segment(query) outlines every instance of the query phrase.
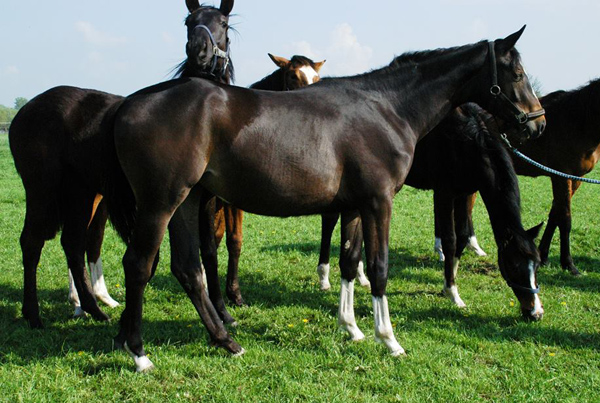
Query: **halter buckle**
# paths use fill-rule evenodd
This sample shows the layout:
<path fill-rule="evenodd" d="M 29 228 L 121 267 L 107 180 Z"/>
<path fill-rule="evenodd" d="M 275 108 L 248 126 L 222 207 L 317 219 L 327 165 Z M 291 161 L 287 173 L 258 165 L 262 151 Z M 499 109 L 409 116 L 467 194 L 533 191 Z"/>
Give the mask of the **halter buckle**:
<path fill-rule="evenodd" d="M 495 84 L 490 88 L 490 91 L 491 95 L 495 97 L 500 95 L 502 92 L 502 91 L 499 85 Z"/>

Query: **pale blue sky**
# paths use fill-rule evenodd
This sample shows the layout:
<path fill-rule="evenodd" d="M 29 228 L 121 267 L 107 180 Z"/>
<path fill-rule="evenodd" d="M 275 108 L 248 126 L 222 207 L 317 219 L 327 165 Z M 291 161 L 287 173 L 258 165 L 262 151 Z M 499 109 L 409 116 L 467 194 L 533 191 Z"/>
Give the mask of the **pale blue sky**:
<path fill-rule="evenodd" d="M 275 67 L 267 56 L 267 51 L 287 58 L 293 54 L 304 54 L 317 60 L 327 59 L 321 74 L 328 76 L 355 74 L 385 65 L 396 55 L 409 51 L 453 46 L 506 36 L 527 23 L 527 29 L 518 45 L 529 74 L 538 78 L 544 92 L 575 88 L 600 75 L 600 1 L 596 0 L 383 0 L 379 1 L 333 0 L 236 0 L 231 21 L 240 34 L 232 34 L 232 53 L 239 85 L 247 86 L 273 71 Z M 184 0 L 52 0 L 0 0 L 0 105 L 13 106 L 15 98 L 21 96 L 29 99 L 51 87 L 64 84 L 96 89 L 124 95 L 171 77 L 170 70 L 185 57 L 185 32 L 183 21 L 187 13 Z M 220 0 L 206 0 L 207 4 L 218 4 Z"/>

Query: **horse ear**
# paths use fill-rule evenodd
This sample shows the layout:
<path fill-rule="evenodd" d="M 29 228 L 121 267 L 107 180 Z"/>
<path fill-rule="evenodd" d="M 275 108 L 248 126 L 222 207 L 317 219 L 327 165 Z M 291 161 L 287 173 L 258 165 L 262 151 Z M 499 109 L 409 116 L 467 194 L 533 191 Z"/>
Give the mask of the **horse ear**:
<path fill-rule="evenodd" d="M 324 61 L 314 63 L 314 70 L 318 73 L 322 67 L 326 60 L 322 60 Z"/>
<path fill-rule="evenodd" d="M 226 16 L 230 16 L 229 15 L 233 8 L 234 2 L 234 0 L 222 0 L 221 2 L 220 9 L 221 13 Z"/>
<path fill-rule="evenodd" d="M 192 13 L 198 9 L 200 8 L 199 0 L 186 0 L 186 5 L 190 13 Z"/>
<path fill-rule="evenodd" d="M 537 238 L 541 229 L 544 224 L 544 222 L 541 222 L 541 223 L 530 229 L 526 231 L 529 236 L 530 236 L 532 240 L 536 238 Z"/>
<path fill-rule="evenodd" d="M 510 35 L 503 39 L 496 40 L 496 50 L 498 54 L 504 54 L 511 50 L 515 45 L 521 36 L 527 26 L 525 24 L 520 30 Z"/>
<path fill-rule="evenodd" d="M 273 54 L 268 53 L 268 54 L 271 59 L 278 67 L 282 68 L 288 65 L 291 62 L 287 59 L 282 57 L 271 55 Z"/>

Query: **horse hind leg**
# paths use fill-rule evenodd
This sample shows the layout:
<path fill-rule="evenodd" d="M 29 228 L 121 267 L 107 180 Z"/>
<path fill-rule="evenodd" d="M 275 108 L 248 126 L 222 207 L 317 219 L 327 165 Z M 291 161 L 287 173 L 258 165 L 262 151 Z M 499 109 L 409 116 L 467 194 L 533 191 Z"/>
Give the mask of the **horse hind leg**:
<path fill-rule="evenodd" d="M 228 204 L 224 208 L 225 212 L 226 228 L 226 244 L 228 252 L 228 266 L 226 282 L 226 295 L 231 302 L 238 306 L 244 306 L 246 304 L 241 294 L 239 282 L 239 259 L 241 252 L 243 237 L 243 211 Z"/>
<path fill-rule="evenodd" d="M 95 297 L 106 305 L 112 308 L 119 306 L 119 303 L 111 297 L 106 286 L 103 273 L 103 268 L 101 256 L 101 251 L 108 214 L 106 203 L 105 201 L 100 201 L 88 227 L 87 233 L 86 252 L 91 281 L 92 289 Z M 98 200 L 98 194 L 95 199 Z"/>
<path fill-rule="evenodd" d="M 319 261 L 317 268 L 317 273 L 319 277 L 320 290 L 325 291 L 329 290 L 331 286 L 329 279 L 330 267 L 330 258 L 331 242 L 333 231 L 339 219 L 339 214 L 334 213 L 332 214 L 323 214 L 321 217 L 322 230 L 321 235 L 321 239 Z"/>
<path fill-rule="evenodd" d="M 466 306 L 460 297 L 455 281 L 456 276 L 458 269 L 460 257 L 457 246 L 456 226 L 454 201 L 446 195 L 440 192 L 434 192 L 434 197 L 435 201 L 434 205 L 436 218 L 438 221 L 440 238 L 443 251 L 446 258 L 444 261 L 444 284 L 442 294 L 447 297 L 457 306 L 461 308 Z M 460 252 L 464 249 L 468 236 L 463 231 L 463 243 Z"/>
<path fill-rule="evenodd" d="M 477 192 L 472 194 L 467 196 L 466 199 L 467 215 L 468 235 L 468 239 L 467 248 L 472 251 L 478 256 L 487 256 L 487 254 L 481 247 L 478 242 L 474 229 L 472 216 L 472 212 L 475 204 Z"/>
<path fill-rule="evenodd" d="M 340 301 L 338 313 L 338 325 L 349 334 L 351 340 L 356 341 L 363 340 L 365 337 L 362 331 L 357 326 L 354 313 L 354 283 L 357 273 L 358 264 L 361 258 L 361 251 L 362 239 L 360 218 L 357 212 L 353 214 L 347 213 L 342 213 L 341 234 L 340 265 L 341 275 L 341 282 Z"/>

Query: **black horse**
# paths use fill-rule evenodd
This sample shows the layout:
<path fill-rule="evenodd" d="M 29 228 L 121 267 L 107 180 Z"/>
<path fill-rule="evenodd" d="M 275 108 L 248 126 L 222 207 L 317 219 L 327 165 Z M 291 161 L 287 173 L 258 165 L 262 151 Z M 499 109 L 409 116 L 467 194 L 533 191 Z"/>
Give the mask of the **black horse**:
<path fill-rule="evenodd" d="M 114 222 L 122 236 L 130 240 L 123 262 L 126 280 L 126 307 L 121 318 L 121 328 L 115 342 L 130 350 L 139 371 L 152 366 L 145 354 L 141 336 L 143 290 L 151 277 L 159 246 L 168 225 L 172 244 L 183 259 L 171 265 L 194 304 L 201 304 L 202 281 L 198 249 L 202 246 L 204 265 L 217 263 L 204 260 L 204 253 L 214 253 L 214 242 L 203 242 L 213 228 L 214 220 L 198 217 L 199 207 L 205 203 L 207 191 L 246 211 L 264 215 L 285 216 L 342 212 L 342 247 L 340 261 L 342 281 L 340 323 L 355 340 L 365 337 L 355 324 L 353 305 L 353 285 L 364 233 L 368 277 L 372 286 L 376 338 L 385 344 L 393 356 L 405 353 L 393 335 L 385 292 L 388 270 L 388 243 L 392 198 L 401 188 L 411 165 L 416 144 L 454 108 L 469 101 L 477 102 L 502 119 L 514 135 L 538 137 L 546 124 L 539 102 L 533 93 L 514 46 L 524 28 L 506 38 L 448 49 L 407 54 L 394 59 L 389 66 L 360 76 L 325 80 L 300 90 L 285 92 L 256 91 L 195 79 L 181 79 L 147 88 L 127 98 L 114 117 L 114 141 L 122 172 L 114 171 L 113 186 L 133 194 L 122 194 L 114 208 L 123 210 Z M 214 343 L 236 354 L 244 351 L 227 333 L 215 315 L 211 315 L 209 330 Z M 506 281 L 526 287 L 531 286 L 530 273 L 518 273 Z M 535 305 L 532 294 L 523 304 Z"/>
<path fill-rule="evenodd" d="M 518 285 L 509 283 L 518 299 L 527 301 L 531 290 L 537 290 L 536 272 L 541 260 L 533 242 L 542 224 L 526 232 L 521 224 L 519 186 L 510 155 L 500 140 L 494 118 L 475 104 L 465 104 L 453 111 L 417 145 L 412 166 L 404 184 L 421 189 L 433 189 L 436 223 L 439 228 L 443 252 L 446 257 L 444 264 L 445 279 L 443 293 L 459 307 L 466 307 L 459 295 L 455 280 L 460 258 L 471 237 L 471 231 L 467 217 L 470 196 L 476 191 L 480 192 L 488 211 L 498 250 L 498 261 L 501 272 L 505 278 L 519 277 L 518 272 L 532 274 L 531 284 L 524 290 Z M 330 243 L 332 231 L 338 219 L 337 215 L 325 215 L 323 219 L 323 230 L 320 260 L 320 266 L 329 262 Z M 529 306 L 522 306 L 524 317 L 538 320 L 544 312 L 541 303 L 536 294 L 533 309 Z M 329 283 L 321 269 L 319 273 L 321 284 Z"/>
<path fill-rule="evenodd" d="M 99 320 L 108 320 L 108 316 L 99 308 L 93 294 L 111 306 L 118 304 L 109 296 L 104 284 L 100 254 L 107 214 L 105 202 L 97 203 L 104 192 L 107 158 L 112 148 L 112 135 L 108 136 L 103 132 L 101 123 L 106 114 L 117 109 L 124 98 L 98 91 L 64 86 L 49 90 L 37 96 L 24 106 L 14 118 L 9 133 L 10 146 L 16 168 L 22 179 L 26 194 L 26 217 L 20 240 L 23 255 L 24 273 L 24 299 L 22 313 L 32 327 L 42 327 L 37 296 L 36 271 L 45 240 L 52 239 L 62 227 L 61 241 L 76 290 L 71 287 L 70 297 L 76 306 L 76 315 L 82 314 L 81 309 Z M 227 23 L 234 0 L 223 0 L 219 9 L 199 5 L 198 0 L 186 0 L 190 13 L 186 20 L 188 36 L 196 42 L 187 49 L 187 59 L 179 66 L 178 73 L 183 77 L 200 76 L 227 83 L 233 74 L 232 65 L 224 55 L 228 52 Z M 86 251 L 91 272 L 92 286 L 85 270 L 85 257 Z M 197 48 L 202 48 L 196 54 L 192 51 Z M 77 307 L 79 294 L 81 308 Z"/>

